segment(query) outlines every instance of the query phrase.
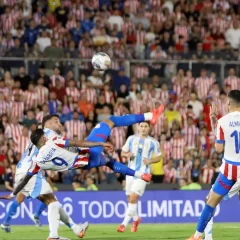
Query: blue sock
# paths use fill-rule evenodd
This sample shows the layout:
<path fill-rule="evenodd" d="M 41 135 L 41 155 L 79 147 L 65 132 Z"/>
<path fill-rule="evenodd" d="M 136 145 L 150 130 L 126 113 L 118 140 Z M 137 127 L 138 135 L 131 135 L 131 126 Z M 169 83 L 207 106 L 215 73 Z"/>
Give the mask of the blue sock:
<path fill-rule="evenodd" d="M 111 120 L 113 122 L 115 127 L 122 126 L 128 126 L 132 125 L 136 123 L 143 122 L 145 121 L 144 115 L 142 114 L 128 114 L 130 115 L 116 116 L 112 116 L 108 119 Z"/>
<path fill-rule="evenodd" d="M 213 216 L 215 208 L 212 207 L 207 204 L 206 204 L 198 221 L 197 230 L 198 232 L 203 233 L 208 223 Z"/>
<path fill-rule="evenodd" d="M 9 225 L 10 220 L 11 220 L 13 215 L 15 214 L 17 209 L 20 204 L 15 200 L 14 200 L 9 209 L 3 222 L 4 225 Z"/>
<path fill-rule="evenodd" d="M 34 212 L 34 216 L 35 218 L 39 218 L 42 213 L 47 207 L 43 202 L 41 202 L 38 207 L 35 213 Z"/>
<path fill-rule="evenodd" d="M 120 173 L 124 175 L 133 176 L 135 175 L 135 170 L 129 168 L 125 165 L 110 158 L 110 161 L 106 163 L 106 167 L 107 166 L 111 169 L 116 173 Z"/>

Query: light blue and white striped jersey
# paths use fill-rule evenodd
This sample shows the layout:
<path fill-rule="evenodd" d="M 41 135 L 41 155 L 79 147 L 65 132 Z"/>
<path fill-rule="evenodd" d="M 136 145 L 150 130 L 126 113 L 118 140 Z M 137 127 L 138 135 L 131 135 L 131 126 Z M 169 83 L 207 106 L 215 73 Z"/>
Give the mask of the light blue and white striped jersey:
<path fill-rule="evenodd" d="M 22 157 L 17 166 L 15 175 L 27 173 L 28 169 L 31 167 L 32 157 L 38 154 L 38 148 L 30 142 L 22 156 Z M 60 135 L 58 134 L 54 131 L 47 128 L 44 128 L 45 136 L 48 138 L 54 137 Z"/>
<path fill-rule="evenodd" d="M 150 169 L 149 166 L 145 165 L 143 161 L 144 159 L 145 158 L 149 160 L 154 156 L 154 157 L 161 156 L 160 145 L 158 141 L 153 138 L 149 136 L 144 139 L 141 139 L 139 135 L 133 135 L 129 137 L 128 138 L 125 144 L 121 149 L 125 152 L 131 152 L 134 154 L 134 158 L 128 163 L 128 167 L 137 171 L 145 172 L 146 173 L 150 173 Z"/>

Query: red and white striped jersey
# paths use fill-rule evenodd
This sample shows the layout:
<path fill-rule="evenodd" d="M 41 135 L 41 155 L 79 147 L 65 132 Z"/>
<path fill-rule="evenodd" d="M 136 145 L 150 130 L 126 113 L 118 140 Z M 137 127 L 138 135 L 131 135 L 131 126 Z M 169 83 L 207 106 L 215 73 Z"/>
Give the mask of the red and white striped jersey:
<path fill-rule="evenodd" d="M 161 100 L 163 104 L 167 104 L 169 99 L 169 95 L 168 90 L 165 91 L 161 90 L 160 93 L 160 100 Z"/>
<path fill-rule="evenodd" d="M 121 150 L 124 144 L 125 144 L 126 138 L 126 132 L 124 127 L 117 127 L 113 128 L 110 135 L 114 140 L 114 146 L 116 150 Z"/>
<path fill-rule="evenodd" d="M 218 18 L 214 17 L 211 20 L 210 18 L 209 24 L 210 22 L 210 27 L 214 29 L 216 29 L 216 28 L 220 30 L 221 33 L 224 33 L 227 28 L 228 28 L 229 24 L 225 19 L 217 17 Z"/>
<path fill-rule="evenodd" d="M 43 111 L 39 111 L 41 112 L 38 112 L 36 116 L 36 121 L 37 119 L 38 123 L 42 123 L 43 117 L 49 114 L 50 113 L 44 113 Z"/>
<path fill-rule="evenodd" d="M 33 18 L 35 23 L 38 25 L 42 24 L 41 23 L 42 14 L 37 12 L 33 14 Z"/>
<path fill-rule="evenodd" d="M 77 6 L 75 5 L 73 5 L 73 6 L 70 13 L 71 15 L 75 16 L 76 20 L 80 21 L 84 19 L 84 6 L 81 4 Z"/>
<path fill-rule="evenodd" d="M 38 97 L 37 92 L 24 91 L 26 92 L 24 92 L 25 102 L 25 109 L 27 110 L 31 108 L 35 107 L 35 106 L 38 101 Z"/>
<path fill-rule="evenodd" d="M 138 29 L 136 32 L 136 43 L 142 45 L 146 44 L 145 43 L 145 39 L 146 33 L 144 30 L 139 31 Z"/>
<path fill-rule="evenodd" d="M 81 90 L 85 92 L 87 96 L 87 100 L 92 103 L 95 104 L 97 99 L 97 94 L 95 89 L 85 88 L 87 89 Z"/>
<path fill-rule="evenodd" d="M 66 90 L 66 95 L 69 96 L 73 97 L 73 99 L 75 102 L 79 100 L 80 94 L 79 90 L 75 87 L 73 88 L 67 87 Z"/>
<path fill-rule="evenodd" d="M 23 154 L 26 150 L 26 148 L 28 145 L 30 141 L 30 139 L 31 138 L 27 137 L 21 135 L 16 136 L 16 140 L 15 138 L 14 140 L 16 144 L 16 152 L 19 153 Z"/>
<path fill-rule="evenodd" d="M 164 163 L 167 164 L 169 159 L 170 159 L 171 155 L 171 150 L 172 152 L 171 145 L 170 141 L 166 141 L 162 143 L 160 143 L 161 147 L 162 151 L 163 149 L 164 155 Z"/>
<path fill-rule="evenodd" d="M 183 26 L 177 25 L 174 30 L 174 31 L 177 36 L 177 37 L 182 36 L 184 37 L 184 41 L 187 41 L 188 39 L 188 28 L 187 26 Z"/>
<path fill-rule="evenodd" d="M 177 176 L 177 173 L 175 168 L 173 168 L 169 169 L 167 165 L 164 165 L 163 170 L 164 168 L 164 183 L 173 183 Z"/>
<path fill-rule="evenodd" d="M 114 171 L 112 171 L 109 167 L 105 166 L 103 166 L 103 171 L 106 173 L 114 173 Z M 120 162 L 119 156 L 118 156 L 117 152 L 114 152 L 112 156 L 112 157 L 115 161 Z"/>
<path fill-rule="evenodd" d="M 9 105 L 10 104 L 6 101 L 0 101 L 0 116 L 7 113 L 8 111 L 9 109 L 10 111 Z"/>
<path fill-rule="evenodd" d="M 103 91 L 102 93 L 104 94 L 105 98 L 105 102 L 107 103 L 111 103 L 111 102 L 114 98 L 114 96 L 113 92 L 109 91 Z"/>
<path fill-rule="evenodd" d="M 222 116 L 226 116 L 224 115 L 228 114 L 229 110 L 228 112 L 228 102 L 227 97 L 225 101 L 220 100 L 222 99 L 217 99 L 216 103 L 217 101 L 217 103 L 219 114 Z"/>
<path fill-rule="evenodd" d="M 224 80 L 224 84 L 225 86 L 227 85 L 231 86 L 231 90 L 238 89 L 236 90 L 240 90 L 240 78 L 239 78 L 235 76 L 229 76 Z"/>
<path fill-rule="evenodd" d="M 134 69 L 134 76 L 138 78 L 147 78 L 149 75 L 149 68 L 145 66 L 135 66 Z"/>
<path fill-rule="evenodd" d="M 18 137 L 22 135 L 22 129 L 23 127 L 19 124 L 13 125 L 15 124 L 9 123 L 11 124 L 8 124 L 5 130 L 5 136 L 8 138 L 16 139 Z"/>
<path fill-rule="evenodd" d="M 11 28 L 12 29 L 14 22 L 13 16 L 11 14 L 7 15 L 9 14 L 4 14 L 1 16 L 1 20 L 2 30 L 4 33 L 10 32 Z"/>
<path fill-rule="evenodd" d="M 21 1 L 17 0 L 3 0 L 4 5 L 13 7 L 14 5 L 19 3 Z"/>
<path fill-rule="evenodd" d="M 199 129 L 194 125 L 190 126 L 186 125 L 185 126 L 182 132 L 184 135 L 185 142 L 187 147 L 196 147 L 196 136 L 199 136 Z"/>
<path fill-rule="evenodd" d="M 219 98 L 220 94 L 220 90 L 218 89 L 211 88 L 208 95 L 212 96 L 214 100 L 217 100 Z"/>
<path fill-rule="evenodd" d="M 159 138 L 161 134 L 164 130 L 164 125 L 167 120 L 164 114 L 162 114 L 158 119 L 157 123 L 153 126 L 151 132 L 151 137 L 152 135 L 155 139 L 159 139 Z"/>
<path fill-rule="evenodd" d="M 56 79 L 60 80 L 60 81 L 64 86 L 65 84 L 65 78 L 63 76 L 59 75 L 60 76 L 52 75 L 50 78 L 52 85 L 54 88 L 56 85 Z"/>
<path fill-rule="evenodd" d="M 212 168 L 209 168 L 205 165 L 201 170 L 201 175 L 202 183 L 206 184 L 210 184 L 212 183 L 212 179 L 215 172 L 215 170 L 212 166 Z"/>
<path fill-rule="evenodd" d="M 66 29 L 69 30 L 76 27 L 76 25 L 77 25 L 75 20 L 70 20 L 68 21 L 67 21 L 66 25 Z"/>
<path fill-rule="evenodd" d="M 11 110 L 10 115 L 18 118 L 19 121 L 22 121 L 23 120 L 24 112 L 25 107 L 23 102 L 21 102 L 11 101 L 10 104 L 10 108 Z"/>
<path fill-rule="evenodd" d="M 49 91 L 47 87 L 43 86 L 38 86 L 37 85 L 36 90 L 37 95 L 38 103 L 41 105 L 48 102 Z"/>
<path fill-rule="evenodd" d="M 94 52 L 94 50 L 93 49 L 89 47 L 85 47 L 83 44 L 79 49 L 80 49 L 80 54 L 82 58 L 86 59 L 91 58 Z"/>
<path fill-rule="evenodd" d="M 13 39 L 9 39 L 3 38 L 1 44 L 1 45 L 7 49 L 8 50 L 9 50 L 14 47 L 14 43 Z"/>
<path fill-rule="evenodd" d="M 12 94 L 12 96 L 11 100 L 13 101 L 14 100 L 14 96 L 15 94 L 19 94 L 21 98 L 23 94 L 23 90 L 18 88 L 14 88 L 16 89 L 13 89 Z"/>
<path fill-rule="evenodd" d="M 224 144 L 224 160 L 222 161 L 228 161 L 233 164 L 235 163 L 239 163 L 240 161 L 240 156 L 239 151 L 240 153 L 239 140 L 239 136 L 240 116 L 240 112 L 237 111 L 229 113 L 218 120 L 215 133 L 216 135 L 216 143 L 220 144 Z"/>
<path fill-rule="evenodd" d="M 186 145 L 184 138 L 178 138 L 180 139 L 172 138 L 170 141 L 172 151 L 171 156 L 174 160 L 176 160 L 183 159 L 184 155 L 184 149 Z"/>
<path fill-rule="evenodd" d="M 124 22 L 124 24 L 122 26 L 122 30 L 124 34 L 127 34 L 129 30 L 134 30 L 135 32 L 135 26 L 133 22 L 131 21 L 127 21 L 129 22 Z"/>
<path fill-rule="evenodd" d="M 195 88 L 198 94 L 198 98 L 201 99 L 206 98 L 210 89 L 212 85 L 215 81 L 213 78 L 205 77 L 206 78 L 201 77 L 197 77 L 199 78 L 196 78 L 195 83 Z"/>
<path fill-rule="evenodd" d="M 67 137 L 72 139 L 74 136 L 78 136 L 76 137 L 81 140 L 85 138 L 86 134 L 86 126 L 84 122 L 79 120 L 70 120 L 65 122 L 65 126 L 67 130 Z"/>
<path fill-rule="evenodd" d="M 129 7 L 129 12 L 134 14 L 137 13 L 137 8 L 138 10 L 139 4 L 140 4 L 138 0 L 126 0 L 124 3 L 124 7 Z"/>
<path fill-rule="evenodd" d="M 151 0 L 149 1 L 151 5 L 152 10 L 153 9 L 156 7 L 160 7 L 162 4 L 162 0 Z"/>
<path fill-rule="evenodd" d="M 66 33 L 66 29 L 65 28 L 61 26 L 62 27 L 56 26 L 53 30 L 55 40 L 56 39 L 58 39 L 60 34 L 65 34 Z"/>
<path fill-rule="evenodd" d="M 11 13 L 14 23 L 16 21 L 21 17 L 22 17 L 22 11 L 20 10 L 15 11 L 14 8 Z"/>
<path fill-rule="evenodd" d="M 142 113 L 143 103 L 143 101 L 141 100 L 134 100 L 130 101 L 130 107 L 131 113 L 133 113 L 137 114 Z"/>

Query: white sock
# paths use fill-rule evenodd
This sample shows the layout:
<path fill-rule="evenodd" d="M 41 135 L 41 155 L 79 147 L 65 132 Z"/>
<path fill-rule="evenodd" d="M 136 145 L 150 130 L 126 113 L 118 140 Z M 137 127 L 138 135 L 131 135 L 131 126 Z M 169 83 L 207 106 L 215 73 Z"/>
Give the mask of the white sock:
<path fill-rule="evenodd" d="M 208 237 L 212 237 L 212 233 L 213 223 L 213 216 L 210 221 L 208 223 L 204 231 L 205 235 L 205 239 L 208 235 Z"/>
<path fill-rule="evenodd" d="M 59 202 L 57 201 L 55 202 L 53 202 L 48 205 L 48 218 L 50 234 L 49 235 L 50 238 L 58 238 L 58 232 L 60 216 L 59 211 L 60 207 L 61 207 Z"/>
<path fill-rule="evenodd" d="M 196 231 L 194 235 L 195 238 L 198 238 L 203 235 L 203 233 Z"/>
<path fill-rule="evenodd" d="M 144 117 L 145 121 L 147 121 L 151 120 L 153 116 L 152 112 L 147 112 L 149 113 L 144 113 Z"/>
<path fill-rule="evenodd" d="M 143 174 L 143 173 L 139 171 L 135 171 L 135 175 L 134 176 L 141 179 L 141 177 Z"/>
<path fill-rule="evenodd" d="M 138 220 L 137 207 L 137 203 L 133 204 L 128 204 L 131 205 L 132 211 L 132 213 L 133 221 L 137 221 Z"/>
<path fill-rule="evenodd" d="M 125 227 L 127 226 L 132 217 L 132 207 L 131 209 L 130 204 L 129 202 L 125 217 L 122 223 Z"/>
<path fill-rule="evenodd" d="M 71 218 L 62 207 L 60 207 L 59 212 L 60 216 L 60 220 L 67 226 L 70 228 L 72 228 L 75 224 Z"/>

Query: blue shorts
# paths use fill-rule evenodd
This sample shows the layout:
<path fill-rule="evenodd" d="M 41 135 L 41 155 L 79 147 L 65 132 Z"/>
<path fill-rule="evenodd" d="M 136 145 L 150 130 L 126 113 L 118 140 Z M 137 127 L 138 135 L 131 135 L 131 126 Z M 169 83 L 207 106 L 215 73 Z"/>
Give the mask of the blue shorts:
<path fill-rule="evenodd" d="M 87 141 L 98 142 L 106 142 L 111 132 L 111 128 L 104 122 L 100 122 L 102 123 L 97 124 L 90 134 L 86 139 Z M 105 156 L 102 154 L 103 148 L 102 146 L 97 146 L 99 147 L 94 147 L 90 148 L 89 164 L 88 165 L 84 167 L 84 169 L 88 169 L 103 165 L 105 165 L 106 164 L 101 164 L 105 162 Z"/>
<path fill-rule="evenodd" d="M 216 193 L 222 196 L 223 196 L 227 195 L 230 190 L 235 183 L 237 181 L 231 180 L 229 180 L 221 173 L 220 172 L 213 186 L 212 190 Z"/>

